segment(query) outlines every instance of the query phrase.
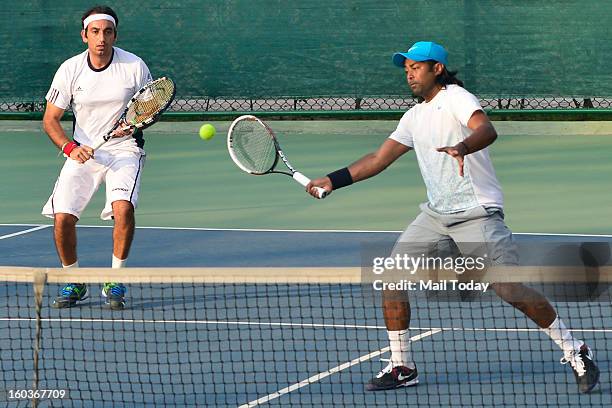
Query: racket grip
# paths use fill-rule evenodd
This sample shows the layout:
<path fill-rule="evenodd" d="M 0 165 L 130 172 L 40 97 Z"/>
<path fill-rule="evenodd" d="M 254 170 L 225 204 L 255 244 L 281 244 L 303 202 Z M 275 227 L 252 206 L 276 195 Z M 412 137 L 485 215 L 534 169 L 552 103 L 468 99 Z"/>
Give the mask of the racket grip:
<path fill-rule="evenodd" d="M 295 180 L 303 186 L 305 187 L 309 184 L 311 180 L 307 177 L 305 176 L 301 173 L 296 171 L 293 175 L 294 180 Z M 328 192 L 324 189 L 319 187 L 315 187 L 318 193 L 318 198 L 321 199 L 325 198 L 328 194 Z"/>
<path fill-rule="evenodd" d="M 108 141 L 103 139 L 102 141 L 97 144 L 97 145 L 92 148 L 93 151 L 96 151 L 97 150 Z"/>

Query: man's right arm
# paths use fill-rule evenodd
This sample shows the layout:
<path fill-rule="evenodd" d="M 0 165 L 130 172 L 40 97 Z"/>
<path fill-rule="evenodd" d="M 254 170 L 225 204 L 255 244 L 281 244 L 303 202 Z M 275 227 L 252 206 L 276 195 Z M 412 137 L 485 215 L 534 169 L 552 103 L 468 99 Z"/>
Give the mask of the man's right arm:
<path fill-rule="evenodd" d="M 350 176 L 351 182 L 357 182 L 374 176 L 380 173 L 401 156 L 410 150 L 411 148 L 392 139 L 386 139 L 377 151 L 366 155 L 357 161 L 350 165 L 347 169 Z M 316 190 L 312 187 L 320 187 L 330 192 L 335 188 L 329 176 L 312 180 L 306 188 L 309 193 L 315 197 L 318 197 Z M 344 168 L 340 171 L 346 171 Z M 335 186 L 336 190 L 339 187 Z"/>
<path fill-rule="evenodd" d="M 50 139 L 58 149 L 62 150 L 71 143 L 75 143 L 67 137 L 61 125 L 60 121 L 63 115 L 64 110 L 50 103 L 47 103 L 43 119 L 43 129 L 47 134 Z M 76 146 L 70 151 L 68 156 L 72 159 L 83 163 L 89 159 L 92 155 L 91 147 L 83 146 Z"/>

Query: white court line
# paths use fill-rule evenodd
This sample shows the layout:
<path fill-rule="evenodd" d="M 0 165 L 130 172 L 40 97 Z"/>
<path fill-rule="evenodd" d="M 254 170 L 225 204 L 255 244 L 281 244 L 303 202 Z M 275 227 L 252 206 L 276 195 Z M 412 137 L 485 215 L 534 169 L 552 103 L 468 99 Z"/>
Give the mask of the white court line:
<path fill-rule="evenodd" d="M 308 323 L 261 322 L 243 321 L 226 321 L 204 320 L 163 320 L 141 319 L 104 319 L 82 318 L 41 318 L 40 321 L 52 323 L 54 322 L 67 323 L 74 322 L 107 323 L 127 323 L 174 324 L 197 325 L 228 325 L 251 326 L 282 327 L 317 328 L 331 328 L 354 329 L 385 329 L 385 326 L 358 325 L 342 324 Z M 36 318 L 20 318 L 2 317 L 0 321 L 36 321 Z"/>
<path fill-rule="evenodd" d="M 84 322 L 97 323 L 127 323 L 174 324 L 197 325 L 227 325 L 250 326 L 283 327 L 314 328 L 351 329 L 365 329 L 386 330 L 386 326 L 364 325 L 338 324 L 312 323 L 259 322 L 249 321 L 227 321 L 205 320 L 163 320 L 141 319 L 105 319 L 83 318 L 41 318 L 41 322 L 57 323 Z M 541 332 L 540 328 L 476 328 L 454 327 L 409 327 L 409 330 L 432 331 L 496 332 Z M 612 328 L 608 329 L 584 329 L 572 328 L 571 331 L 576 332 L 601 333 L 612 333 Z M 37 318 L 21 318 L 1 317 L 0 321 L 29 321 L 34 322 Z"/>
<path fill-rule="evenodd" d="M 386 326 L 364 325 L 338 324 L 312 323 L 259 322 L 247 321 L 228 321 L 206 320 L 163 320 L 141 319 L 105 319 L 83 318 L 41 318 L 41 322 L 53 322 L 68 323 L 72 322 L 127 323 L 175 324 L 196 325 L 230 325 L 253 326 L 282 327 L 317 328 L 360 329 L 367 329 L 386 330 Z M 536 328 L 476 328 L 454 327 L 409 327 L 409 330 L 446 331 L 485 332 L 538 332 L 542 329 Z M 576 331 L 594 333 L 612 333 L 612 328 L 608 329 L 582 329 L 572 328 L 572 331 Z M 36 318 L 21 318 L 1 317 L 0 321 L 36 321 Z"/>
<path fill-rule="evenodd" d="M 593 237 L 598 238 L 596 237 L 605 238 L 612 238 L 612 235 L 587 234 L 583 234 L 561 233 L 513 233 L 513 235 L 537 236 L 551 236 L 574 237 Z"/>
<path fill-rule="evenodd" d="M 239 408 L 253 407 L 265 403 L 303 387 L 319 381 L 331 375 L 373 358 L 381 355 L 389 351 L 390 347 L 386 347 L 379 350 L 369 353 L 320 373 L 314 375 L 306 379 L 292 385 L 279 390 L 273 393 L 242 405 Z M 416 341 L 437 333 L 441 330 L 432 330 L 410 338 L 411 341 Z"/>
<path fill-rule="evenodd" d="M 136 229 L 148 229 L 171 230 L 202 231 L 217 231 L 254 232 L 293 232 L 316 233 L 400 233 L 403 231 L 385 230 L 346 230 L 324 229 L 326 230 L 316 229 L 259 229 L 237 228 L 219 228 L 197 227 L 170 227 L 148 226 L 136 226 Z M 113 225 L 77 225 L 77 228 L 113 228 Z M 0 224 L 0 226 L 35 226 L 40 224 Z"/>
<path fill-rule="evenodd" d="M 44 229 L 52 226 L 50 225 L 40 225 L 40 226 L 26 230 L 6 235 L 0 236 L 0 240 L 10 238 L 17 236 L 22 235 Z"/>
<path fill-rule="evenodd" d="M 236 232 L 288 232 L 311 233 L 379 233 L 383 234 L 390 233 L 399 233 L 402 231 L 372 230 L 342 230 L 328 229 L 324 230 L 318 229 L 253 229 L 231 228 L 218 228 L 196 227 L 161 227 L 141 226 L 136 229 L 148 229 L 171 230 L 202 231 L 210 231 L 221 232 L 225 231 Z M 113 228 L 111 226 L 85 225 L 81 225 L 80 228 Z"/>
<path fill-rule="evenodd" d="M 31 227 L 47 225 L 50 226 L 53 224 L 14 224 L 0 223 L 0 226 L 27 226 Z"/>
<path fill-rule="evenodd" d="M 181 230 L 206 231 L 225 231 L 248 232 L 293 232 L 316 233 L 401 233 L 401 230 L 353 230 L 331 229 L 322 230 L 296 229 L 251 229 L 229 228 L 186 227 L 167 227 L 145 226 L 136 226 L 137 229 Z M 539 236 L 579 237 L 608 238 L 612 238 L 612 235 L 598 234 L 553 233 L 540 233 L 536 232 L 518 233 L 516 232 L 512 235 Z M 113 228 L 113 225 L 77 225 L 77 228 Z M 0 224 L 0 226 L 35 226 L 48 227 L 52 225 L 28 224 Z"/>

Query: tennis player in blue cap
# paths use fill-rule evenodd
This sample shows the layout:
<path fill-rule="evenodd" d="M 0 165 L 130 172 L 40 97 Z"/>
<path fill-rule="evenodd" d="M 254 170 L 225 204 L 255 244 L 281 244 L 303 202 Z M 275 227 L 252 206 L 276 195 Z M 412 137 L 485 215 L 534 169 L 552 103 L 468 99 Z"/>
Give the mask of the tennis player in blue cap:
<path fill-rule="evenodd" d="M 434 42 L 425 41 L 421 41 L 415 43 L 406 53 L 398 52 L 393 55 L 393 63 L 400 68 L 404 68 L 406 59 L 409 59 L 417 62 L 432 61 L 438 62 L 444 65 L 445 67 L 448 66 L 448 53 L 444 47 Z"/>
<path fill-rule="evenodd" d="M 414 149 L 427 192 L 428 201 L 420 206 L 421 212 L 399 237 L 394 252 L 403 245 L 408 246 L 423 245 L 430 248 L 436 244 L 451 243 L 462 253 L 468 252 L 468 245 L 475 243 L 484 243 L 495 265 L 518 266 L 518 251 L 511 232 L 505 224 L 503 208 L 503 194 L 489 155 L 488 146 L 496 140 L 498 134 L 475 96 L 463 88 L 463 82 L 456 78 L 456 73 L 448 70 L 448 52 L 438 43 L 427 41 L 420 41 L 411 46 L 407 52 L 394 53 L 392 61 L 395 65 L 404 69 L 409 87 L 420 102 L 404 114 L 397 127 L 376 151 L 365 156 L 349 166 L 312 181 L 306 188 L 311 195 L 318 197 L 314 187 L 321 187 L 329 192 L 379 174 L 401 156 Z M 593 351 L 583 342 L 575 338 L 546 298 L 538 292 L 520 283 L 498 283 L 490 285 L 497 295 L 523 313 L 538 325 L 564 353 L 561 363 L 571 365 L 580 392 L 589 392 L 598 384 L 599 371 L 593 360 Z M 368 390 L 385 390 L 418 384 L 417 368 L 410 352 L 410 337 L 408 333 L 410 318 L 410 305 L 407 294 L 400 296 L 383 291 L 383 311 L 390 344 L 391 357 L 388 365 L 366 385 Z M 419 250 L 412 255 L 418 257 L 424 254 Z"/>

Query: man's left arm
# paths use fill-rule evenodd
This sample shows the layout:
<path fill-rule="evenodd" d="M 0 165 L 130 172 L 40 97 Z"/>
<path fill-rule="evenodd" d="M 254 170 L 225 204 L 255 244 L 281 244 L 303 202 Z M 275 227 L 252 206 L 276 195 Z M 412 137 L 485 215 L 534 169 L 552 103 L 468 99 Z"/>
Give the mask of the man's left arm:
<path fill-rule="evenodd" d="M 474 153 L 485 148 L 494 142 L 497 137 L 497 133 L 495 129 L 486 114 L 481 110 L 476 110 L 468 120 L 467 127 L 473 130 L 472 134 L 454 146 L 441 147 L 436 149 L 439 152 L 444 152 L 457 159 L 459 166 L 459 173 L 463 178 L 464 157 L 469 154 Z"/>

